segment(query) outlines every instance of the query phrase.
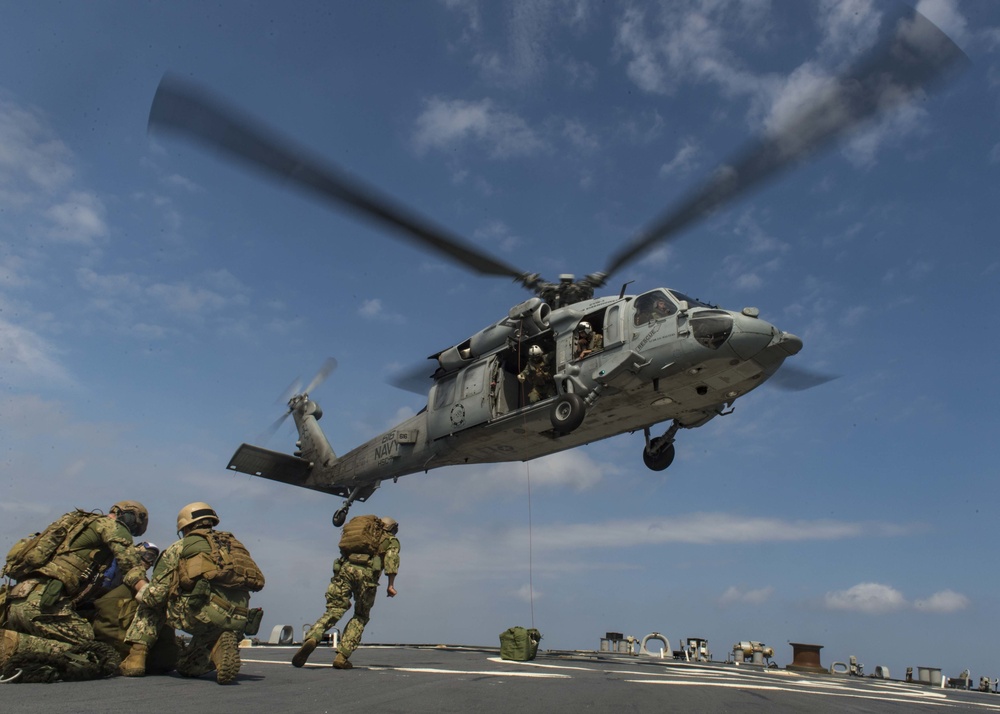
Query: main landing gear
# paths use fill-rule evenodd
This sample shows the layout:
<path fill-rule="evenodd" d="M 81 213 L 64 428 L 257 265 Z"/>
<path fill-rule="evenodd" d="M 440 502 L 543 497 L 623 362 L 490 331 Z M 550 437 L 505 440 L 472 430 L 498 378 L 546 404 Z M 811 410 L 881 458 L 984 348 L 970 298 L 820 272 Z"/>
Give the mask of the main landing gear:
<path fill-rule="evenodd" d="M 586 402 L 581 396 L 572 392 L 567 392 L 558 397 L 551 407 L 550 420 L 555 431 L 561 434 L 568 434 L 580 426 L 586 415 Z"/>
<path fill-rule="evenodd" d="M 675 456 L 674 437 L 681 425 L 675 420 L 662 436 L 650 439 L 650 429 L 645 426 L 644 431 L 646 443 L 642 454 L 645 465 L 650 469 L 656 471 L 663 471 L 670 466 Z"/>

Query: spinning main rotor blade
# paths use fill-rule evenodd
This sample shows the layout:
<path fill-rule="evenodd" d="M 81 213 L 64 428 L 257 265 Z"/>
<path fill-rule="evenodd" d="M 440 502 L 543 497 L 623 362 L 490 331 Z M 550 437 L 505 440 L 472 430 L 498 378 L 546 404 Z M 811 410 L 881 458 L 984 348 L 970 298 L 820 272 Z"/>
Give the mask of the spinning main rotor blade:
<path fill-rule="evenodd" d="M 785 363 L 768 380 L 766 384 L 785 391 L 800 391 L 816 387 L 839 378 L 840 376 L 814 372 Z"/>
<path fill-rule="evenodd" d="M 405 238 L 421 246 L 429 247 L 479 273 L 520 279 L 526 274 L 496 259 L 399 204 L 392 199 L 331 165 L 325 165 L 311 154 L 296 148 L 275 133 L 256 124 L 237 110 L 226 106 L 203 90 L 169 75 L 161 80 L 150 111 L 149 128 L 170 130 L 196 140 L 230 157 L 238 159 L 275 178 L 283 179 L 308 190 L 337 205 L 351 209 L 362 216 L 392 228 Z"/>
<path fill-rule="evenodd" d="M 898 19 L 891 35 L 852 71 L 842 77 L 776 131 L 748 148 L 731 164 L 721 167 L 707 184 L 650 226 L 612 258 L 605 272 L 610 275 L 656 245 L 674 237 L 690 223 L 778 174 L 804 157 L 828 145 L 870 119 L 903 103 L 944 75 L 951 66 L 968 64 L 968 59 L 949 37 L 914 9 L 911 14 Z"/>

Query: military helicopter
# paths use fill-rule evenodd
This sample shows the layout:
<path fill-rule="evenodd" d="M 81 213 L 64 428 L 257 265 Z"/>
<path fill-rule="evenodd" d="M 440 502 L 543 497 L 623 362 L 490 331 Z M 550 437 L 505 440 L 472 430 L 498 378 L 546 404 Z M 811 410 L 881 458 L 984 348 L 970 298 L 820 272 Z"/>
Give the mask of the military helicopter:
<path fill-rule="evenodd" d="M 628 432 L 644 432 L 642 457 L 646 467 L 659 472 L 672 464 L 678 430 L 695 428 L 732 411 L 735 401 L 775 376 L 787 358 L 802 350 L 802 340 L 760 318 L 757 308 L 729 311 L 661 286 L 634 293 L 594 297 L 611 275 L 701 218 L 885 111 L 918 94 L 966 58 L 960 49 L 927 19 L 912 9 L 866 58 L 774 132 L 759 140 L 612 256 L 606 268 L 580 279 L 564 274 L 556 284 L 505 263 L 254 122 L 204 90 L 168 75 L 161 81 L 151 107 L 149 128 L 171 130 L 391 229 L 396 235 L 440 254 L 477 273 L 511 278 L 535 294 L 486 328 L 431 355 L 433 370 L 425 370 L 426 407 L 413 417 L 339 457 L 318 424 L 323 410 L 308 394 L 333 366 L 329 362 L 309 387 L 289 397 L 287 404 L 299 435 L 294 456 L 243 443 L 228 464 L 228 469 L 344 497 L 332 520 L 342 526 L 353 503 L 367 500 L 385 480 L 445 466 L 529 460 Z M 826 377 L 785 369 L 802 387 L 823 382 Z M 524 376 L 537 369 L 531 391 Z M 667 427 L 654 437 L 656 425 Z"/>

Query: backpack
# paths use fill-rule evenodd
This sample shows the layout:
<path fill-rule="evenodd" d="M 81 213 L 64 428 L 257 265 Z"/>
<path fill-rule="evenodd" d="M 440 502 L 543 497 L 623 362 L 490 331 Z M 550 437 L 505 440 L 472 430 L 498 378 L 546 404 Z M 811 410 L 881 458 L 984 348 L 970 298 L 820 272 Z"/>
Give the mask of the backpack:
<path fill-rule="evenodd" d="M 529 661 L 535 658 L 542 635 L 537 629 L 517 626 L 511 628 L 500 634 L 500 657 L 505 660 L 520 661 Z"/>
<path fill-rule="evenodd" d="M 341 554 L 346 556 L 355 555 L 364 555 L 373 556 L 377 555 L 382 541 L 385 535 L 385 529 L 380 517 L 373 515 L 361 515 L 353 518 L 344 525 L 339 543 Z"/>
<path fill-rule="evenodd" d="M 203 536 L 210 546 L 210 552 L 200 552 L 180 562 L 180 585 L 185 591 L 190 591 L 199 577 L 219 586 L 242 589 L 254 592 L 264 589 L 265 577 L 246 548 L 235 536 L 228 532 L 211 530 L 195 530 L 188 534 Z"/>
<path fill-rule="evenodd" d="M 16 580 L 23 580 L 51 561 L 53 557 L 66 551 L 74 539 L 94 521 L 103 514 L 77 509 L 64 515 L 40 532 L 19 540 L 8 552 L 5 565 L 0 575 Z"/>

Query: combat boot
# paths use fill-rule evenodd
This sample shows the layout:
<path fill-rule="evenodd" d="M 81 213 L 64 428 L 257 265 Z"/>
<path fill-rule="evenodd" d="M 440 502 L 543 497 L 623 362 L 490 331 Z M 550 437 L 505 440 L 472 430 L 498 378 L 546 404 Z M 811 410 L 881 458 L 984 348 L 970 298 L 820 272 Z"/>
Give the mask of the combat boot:
<path fill-rule="evenodd" d="M 0 671 L 5 666 L 8 661 L 13 655 L 17 649 L 18 643 L 20 638 L 18 633 L 12 630 L 0 630 Z"/>
<path fill-rule="evenodd" d="M 235 634 L 229 630 L 221 634 L 211 651 L 210 658 L 217 671 L 216 679 L 219 684 L 229 684 L 235 681 L 241 666 L 238 644 Z"/>
<path fill-rule="evenodd" d="M 342 654 L 338 652 L 332 664 L 332 667 L 338 669 L 344 669 L 344 670 L 353 668 L 353 664 Z"/>
<path fill-rule="evenodd" d="M 292 659 L 293 666 L 298 667 L 303 667 L 309 657 L 318 645 L 318 640 L 311 638 L 306 638 L 297 652 Z"/>
<path fill-rule="evenodd" d="M 129 653 L 119 666 L 119 671 L 123 676 L 130 677 L 140 677 L 145 676 L 146 662 L 148 648 L 146 644 L 142 643 L 132 643 Z"/>

